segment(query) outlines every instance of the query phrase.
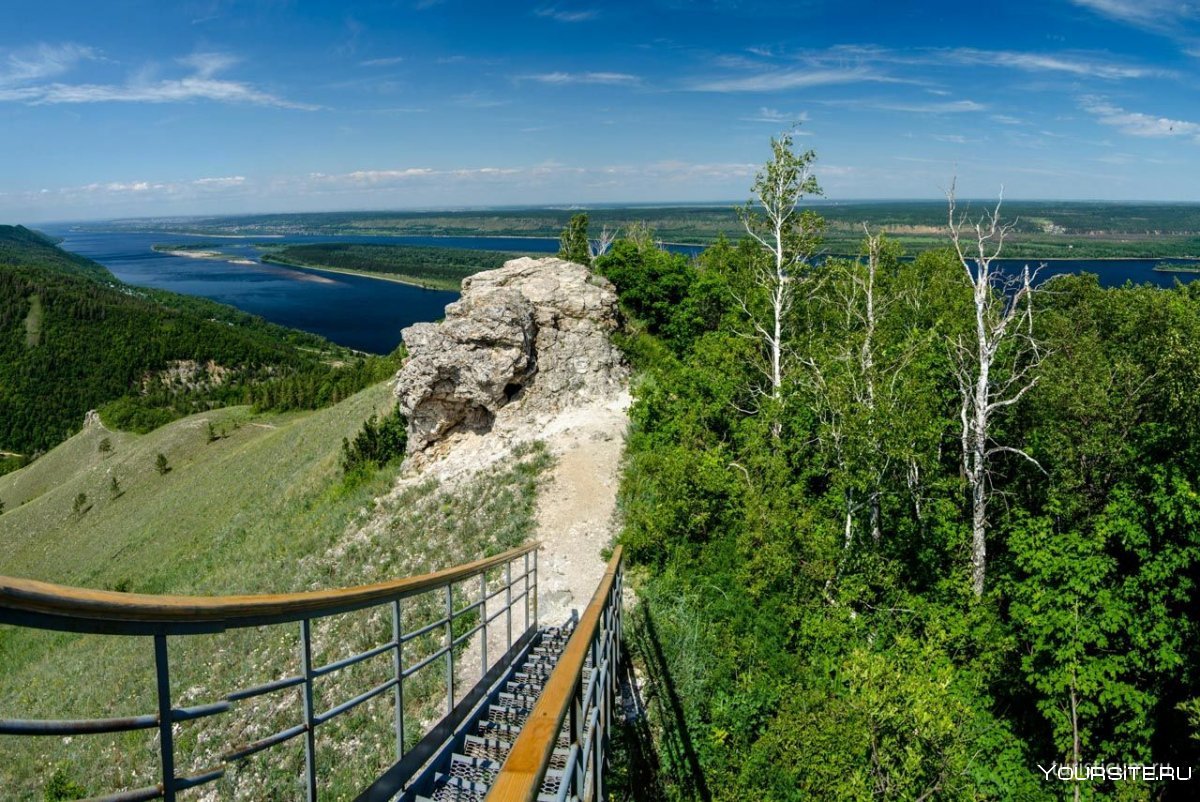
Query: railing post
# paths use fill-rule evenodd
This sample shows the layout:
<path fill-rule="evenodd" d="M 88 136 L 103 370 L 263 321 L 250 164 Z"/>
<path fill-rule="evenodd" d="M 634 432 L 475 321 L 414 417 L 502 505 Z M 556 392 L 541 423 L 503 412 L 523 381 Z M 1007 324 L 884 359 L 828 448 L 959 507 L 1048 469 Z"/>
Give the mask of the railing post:
<path fill-rule="evenodd" d="M 506 648 L 511 650 L 512 642 L 512 612 L 511 608 L 512 602 L 512 581 L 511 573 L 512 563 L 510 559 L 505 565 L 506 576 Z"/>
<path fill-rule="evenodd" d="M 486 570 L 480 573 L 480 588 L 481 642 L 481 679 L 487 675 L 488 670 L 487 639 L 487 623 L 488 623 Z"/>
<path fill-rule="evenodd" d="M 446 650 L 447 714 L 453 712 L 454 702 L 454 691 L 453 622 L 454 613 L 453 604 L 453 584 L 447 584 L 446 589 Z"/>
<path fill-rule="evenodd" d="M 535 626 L 539 623 L 538 602 L 538 549 L 533 550 L 533 615 L 534 624 Z"/>
<path fill-rule="evenodd" d="M 304 678 L 302 699 L 306 731 L 305 750 L 306 776 L 306 794 L 308 802 L 316 802 L 317 797 L 316 776 L 315 733 L 313 694 L 313 682 L 314 678 L 311 649 L 311 620 L 306 618 L 301 620 L 301 653 L 302 671 Z"/>
<path fill-rule="evenodd" d="M 158 708 L 163 799 L 167 802 L 175 802 L 175 778 L 173 744 L 173 721 L 170 686 L 167 642 L 165 634 L 155 634 L 154 639 Z"/>
<path fill-rule="evenodd" d="M 393 637 L 395 645 L 394 658 L 394 664 L 396 676 L 396 684 L 394 694 L 395 708 L 396 756 L 399 761 L 404 755 L 404 695 L 403 690 L 404 674 L 402 645 L 402 637 L 403 633 L 401 600 L 397 599 L 393 603 Z"/>

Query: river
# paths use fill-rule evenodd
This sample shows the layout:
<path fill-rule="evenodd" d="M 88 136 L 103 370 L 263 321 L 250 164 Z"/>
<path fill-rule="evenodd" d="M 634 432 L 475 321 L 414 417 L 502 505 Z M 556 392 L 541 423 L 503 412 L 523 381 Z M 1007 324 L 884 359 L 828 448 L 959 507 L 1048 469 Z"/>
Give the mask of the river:
<path fill-rule="evenodd" d="M 371 278 L 260 263 L 257 244 L 296 244 L 326 242 L 398 244 L 549 254 L 558 251 L 557 239 L 505 237 L 339 236 L 334 235 L 230 238 L 178 234 L 82 231 L 64 228 L 45 232 L 62 239 L 61 247 L 102 264 L 123 282 L 209 298 L 233 306 L 279 324 L 315 333 L 339 344 L 371 353 L 388 353 L 400 343 L 400 330 L 414 323 L 442 318 L 445 306 L 457 298 L 458 293 L 427 289 Z M 1040 281 L 1061 273 L 1088 272 L 1097 274 L 1103 286 L 1117 286 L 1130 281 L 1168 287 L 1197 278 L 1197 274 L 1154 272 L 1156 263 L 1192 261 L 1147 259 L 1053 260 L 1005 260 L 999 265 L 1007 272 L 1017 272 L 1023 264 L 1043 264 Z M 153 244 L 184 244 L 219 243 L 221 251 L 251 264 L 181 257 L 152 251 Z M 697 246 L 670 246 L 672 250 L 690 255 L 702 250 Z"/>

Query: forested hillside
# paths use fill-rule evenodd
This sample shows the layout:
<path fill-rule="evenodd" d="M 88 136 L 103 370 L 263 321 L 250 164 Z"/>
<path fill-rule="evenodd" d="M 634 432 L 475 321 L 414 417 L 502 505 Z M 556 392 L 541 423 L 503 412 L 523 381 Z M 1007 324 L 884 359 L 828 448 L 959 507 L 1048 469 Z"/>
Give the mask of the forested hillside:
<path fill-rule="evenodd" d="M 1058 277 L 1034 291 L 1020 277 L 989 275 L 987 263 L 1006 231 L 982 217 L 982 252 L 970 217 L 955 251 L 948 231 L 943 249 L 903 262 L 898 246 L 872 234 L 863 242 L 861 259 L 813 263 L 824 221 L 791 205 L 818 188 L 807 176 L 812 154 L 795 154 L 785 139 L 759 178 L 741 242 L 721 242 L 693 261 L 657 250 L 644 230 L 617 242 L 594 266 L 615 283 L 633 327 L 623 344 L 638 370 L 623 495 L 626 545 L 641 600 L 629 626 L 631 652 L 648 677 L 649 731 L 626 733 L 622 799 L 951 800 L 1151 799 L 1185 784 L 1141 777 L 1064 783 L 1037 768 L 1151 765 L 1189 772 L 1200 758 L 1196 721 L 1200 654 L 1200 286 L 1101 288 L 1092 275 Z"/>
<path fill-rule="evenodd" d="M 86 411 L 99 407 L 108 425 L 142 432 L 195 410 L 232 403 L 254 402 L 266 407 L 287 408 L 320 406 L 348 396 L 393 370 L 391 359 L 362 359 L 315 336 L 273 325 L 227 306 L 201 299 L 124 285 L 97 263 L 60 251 L 49 239 L 22 227 L 1 226 L 0 231 L 0 451 L 14 453 L 3 464 L 9 468 L 31 455 L 49 448 L 80 428 Z"/>

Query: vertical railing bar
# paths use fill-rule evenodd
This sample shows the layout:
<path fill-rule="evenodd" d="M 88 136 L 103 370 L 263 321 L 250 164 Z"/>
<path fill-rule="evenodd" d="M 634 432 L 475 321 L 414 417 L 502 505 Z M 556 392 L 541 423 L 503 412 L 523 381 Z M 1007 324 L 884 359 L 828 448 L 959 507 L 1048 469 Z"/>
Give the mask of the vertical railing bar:
<path fill-rule="evenodd" d="M 505 568 L 506 572 L 506 649 L 511 649 L 512 645 L 512 578 L 511 574 L 512 570 L 512 563 L 510 559 L 506 564 Z"/>
<path fill-rule="evenodd" d="M 523 574 L 523 587 L 524 591 L 523 600 L 523 605 L 525 616 L 525 631 L 528 631 L 530 625 L 529 616 L 530 611 L 529 580 L 530 575 L 529 568 L 529 554 L 527 551 L 523 556 L 524 569 Z"/>
<path fill-rule="evenodd" d="M 570 718 L 571 741 L 581 746 L 580 765 L 575 777 L 575 796 L 582 800 L 584 788 L 583 779 L 586 772 L 586 755 L 582 754 L 582 748 L 584 744 L 583 734 L 580 728 L 586 726 L 582 695 L 584 691 L 581 681 L 576 681 L 573 693 Z"/>
<path fill-rule="evenodd" d="M 314 675 L 313 671 L 311 643 L 311 620 L 306 618 L 301 620 L 301 667 L 304 678 L 303 691 L 303 709 L 306 732 L 305 746 L 306 782 L 306 795 L 308 802 L 316 802 L 317 797 L 316 778 L 315 733 L 313 690 Z"/>
<path fill-rule="evenodd" d="M 452 713 L 454 704 L 454 669 L 453 646 L 453 623 L 454 615 L 453 592 L 453 583 L 446 585 L 446 651 L 447 669 L 446 673 L 447 689 L 447 714 Z"/>
<path fill-rule="evenodd" d="M 403 690 L 404 676 L 402 634 L 403 636 L 401 599 L 396 599 L 393 603 L 393 638 L 395 646 L 394 657 L 394 664 L 396 676 L 396 685 L 394 691 L 395 713 L 396 750 L 397 762 L 404 756 L 404 694 Z"/>
<path fill-rule="evenodd" d="M 533 618 L 535 627 L 539 623 L 538 602 L 538 588 L 539 584 L 538 567 L 538 548 L 533 551 L 534 562 L 533 569 Z"/>
<path fill-rule="evenodd" d="M 480 632 L 481 640 L 481 679 L 486 676 L 489 669 L 487 649 L 487 639 L 488 635 L 487 630 L 488 619 L 487 600 L 487 573 L 485 569 L 480 574 L 481 614 L 482 624 L 482 628 Z"/>
<path fill-rule="evenodd" d="M 172 711 L 169 671 L 168 652 L 166 634 L 154 634 L 156 677 L 160 740 L 160 750 L 163 799 L 167 802 L 175 802 L 175 782 Z"/>

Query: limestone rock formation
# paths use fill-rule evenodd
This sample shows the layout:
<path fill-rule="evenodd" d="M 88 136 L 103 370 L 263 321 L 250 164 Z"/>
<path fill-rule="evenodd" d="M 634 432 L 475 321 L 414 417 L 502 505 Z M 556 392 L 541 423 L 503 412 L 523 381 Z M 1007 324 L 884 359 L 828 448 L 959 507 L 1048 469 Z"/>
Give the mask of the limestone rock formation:
<path fill-rule="evenodd" d="M 554 412 L 618 393 L 627 376 L 625 364 L 608 337 L 618 324 L 617 296 L 610 283 L 581 265 L 554 258 L 522 258 L 507 262 L 502 268 L 479 273 L 464 280 L 461 298 L 447 307 L 443 323 L 420 323 L 401 332 L 410 355 L 397 377 L 397 394 L 402 411 L 409 417 L 409 454 L 415 454 L 456 430 L 489 431 L 500 414 L 529 416 Z"/>

